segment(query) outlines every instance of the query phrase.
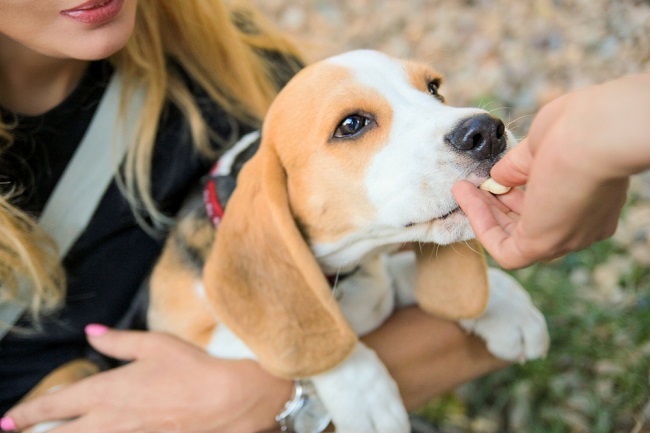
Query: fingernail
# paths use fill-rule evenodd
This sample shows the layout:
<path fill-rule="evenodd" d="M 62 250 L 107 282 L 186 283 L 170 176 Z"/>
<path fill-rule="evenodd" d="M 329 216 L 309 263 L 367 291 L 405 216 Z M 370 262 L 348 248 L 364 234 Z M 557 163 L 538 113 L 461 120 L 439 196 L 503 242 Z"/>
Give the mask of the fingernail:
<path fill-rule="evenodd" d="M 103 325 L 97 324 L 90 324 L 85 327 L 85 333 L 90 336 L 100 336 L 106 333 L 109 329 L 109 328 Z"/>
<path fill-rule="evenodd" d="M 4 417 L 0 419 L 0 429 L 4 431 L 13 431 L 16 429 L 16 425 L 12 418 L 8 417 Z"/>

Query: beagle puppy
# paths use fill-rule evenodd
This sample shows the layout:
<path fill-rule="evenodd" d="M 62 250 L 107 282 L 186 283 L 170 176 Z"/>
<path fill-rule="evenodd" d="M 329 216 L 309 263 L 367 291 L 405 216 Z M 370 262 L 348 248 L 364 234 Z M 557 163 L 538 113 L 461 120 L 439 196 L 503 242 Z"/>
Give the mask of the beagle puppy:
<path fill-rule="evenodd" d="M 379 327 L 397 306 L 416 303 L 429 313 L 458 321 L 459 325 L 483 338 L 494 355 L 513 362 L 545 356 L 550 341 L 544 319 L 520 284 L 503 272 L 489 269 L 467 219 L 454 200 L 450 189 L 461 178 L 479 185 L 488 178 L 491 167 L 517 141 L 500 120 L 480 109 L 449 107 L 440 92 L 442 77 L 425 64 L 398 60 L 378 52 L 363 50 L 345 53 L 311 65 L 297 74 L 276 97 L 263 124 L 259 148 L 243 167 L 217 230 L 213 230 L 203 210 L 191 205 L 181 217 L 152 276 L 149 321 L 151 329 L 169 332 L 202 346 L 216 357 L 254 358 L 276 376 L 310 381 L 339 433 L 408 433 L 408 418 L 397 387 L 379 358 L 357 338 Z M 223 157 L 220 170 L 229 170 L 256 137 L 248 136 Z M 414 243 L 413 251 L 395 253 L 406 243 Z M 333 287 L 326 276 L 333 276 Z"/>
<path fill-rule="evenodd" d="M 482 337 L 493 354 L 506 360 L 521 361 L 545 356 L 550 342 L 545 321 L 522 286 L 504 272 L 488 268 L 466 217 L 452 196 L 451 187 L 463 178 L 479 185 L 488 178 L 491 167 L 516 141 L 501 121 L 481 109 L 449 107 L 440 92 L 442 77 L 425 64 L 399 60 L 371 50 L 348 52 L 305 67 L 284 87 L 268 111 L 256 152 L 254 146 L 258 133 L 249 134 L 220 159 L 215 176 L 226 174 L 243 165 L 224 214 L 213 218 L 220 223 L 215 231 L 205 209 L 201 192 L 189 198 L 150 278 L 149 329 L 172 333 L 206 349 L 216 357 L 253 358 L 274 375 L 308 382 L 314 389 L 339 433 L 408 433 L 410 424 L 396 384 L 375 353 L 358 339 L 381 325 L 398 306 L 416 304 L 431 314 L 458 321 L 459 326 Z M 219 181 L 214 189 L 232 189 L 231 181 Z M 207 200 L 211 212 L 221 204 Z M 414 245 L 410 251 L 402 251 L 405 243 Z"/>

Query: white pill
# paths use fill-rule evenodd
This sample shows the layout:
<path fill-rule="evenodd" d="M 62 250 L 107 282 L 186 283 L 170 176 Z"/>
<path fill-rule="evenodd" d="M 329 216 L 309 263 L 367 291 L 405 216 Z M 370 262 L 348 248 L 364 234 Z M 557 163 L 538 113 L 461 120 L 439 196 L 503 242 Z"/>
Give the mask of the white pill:
<path fill-rule="evenodd" d="M 511 187 L 508 187 L 500 184 L 493 179 L 489 178 L 481 184 L 479 189 L 488 191 L 493 194 L 498 195 L 504 194 L 510 191 Z"/>

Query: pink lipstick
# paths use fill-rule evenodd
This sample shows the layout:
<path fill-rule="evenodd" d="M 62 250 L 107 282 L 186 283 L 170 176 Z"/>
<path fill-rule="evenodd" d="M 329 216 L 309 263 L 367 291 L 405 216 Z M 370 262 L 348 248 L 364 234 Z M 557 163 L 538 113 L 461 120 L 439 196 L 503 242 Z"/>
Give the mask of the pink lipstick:
<path fill-rule="evenodd" d="M 112 20 L 118 15 L 122 8 L 124 0 L 91 0 L 72 8 L 61 11 L 60 14 L 79 22 L 87 24 L 103 24 Z"/>

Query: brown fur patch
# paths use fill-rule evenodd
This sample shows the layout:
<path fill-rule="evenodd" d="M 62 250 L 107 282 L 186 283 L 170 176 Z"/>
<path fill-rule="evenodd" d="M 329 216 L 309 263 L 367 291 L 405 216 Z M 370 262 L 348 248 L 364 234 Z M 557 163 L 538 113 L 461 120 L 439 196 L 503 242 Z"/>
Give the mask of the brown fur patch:
<path fill-rule="evenodd" d="M 434 80 L 439 80 L 441 84 L 443 81 L 443 76 L 438 73 L 432 68 L 424 63 L 412 62 L 404 62 L 408 77 L 409 77 L 409 81 L 413 87 L 426 93 L 429 93 L 428 84 Z"/>
<path fill-rule="evenodd" d="M 453 320 L 475 318 L 481 315 L 487 306 L 489 299 L 489 284 L 487 278 L 487 265 L 482 248 L 476 240 L 448 245 L 424 244 L 414 246 L 417 259 L 416 296 L 419 306 L 425 311 L 433 315 Z"/>
<path fill-rule="evenodd" d="M 360 84 L 346 68 L 335 65 L 321 65 L 316 69 L 307 69 L 301 73 L 300 79 L 292 81 L 278 97 L 265 123 L 264 136 L 273 136 L 277 144 L 278 155 L 289 175 L 287 182 L 291 209 L 298 220 L 303 224 L 302 230 L 311 242 L 332 242 L 351 232 L 374 217 L 375 210 L 368 200 L 364 182 L 365 173 L 372 158 L 388 142 L 391 130 L 393 114 L 391 104 L 375 90 Z M 334 133 L 340 123 L 349 115 L 363 115 L 371 119 L 371 123 L 364 132 L 353 138 L 345 139 L 332 138 Z"/>
<path fill-rule="evenodd" d="M 213 328 L 216 324 L 215 316 L 206 299 L 198 295 L 196 291 L 197 283 L 201 282 L 201 274 L 197 275 L 195 271 L 185 258 L 174 238 L 178 234 L 172 233 L 168 239 L 164 250 L 152 275 L 150 283 L 150 303 L 148 311 L 148 328 L 158 331 L 170 333 L 184 339 L 201 347 L 206 347 L 211 337 Z M 208 233 L 208 239 L 213 239 L 213 233 Z"/>

